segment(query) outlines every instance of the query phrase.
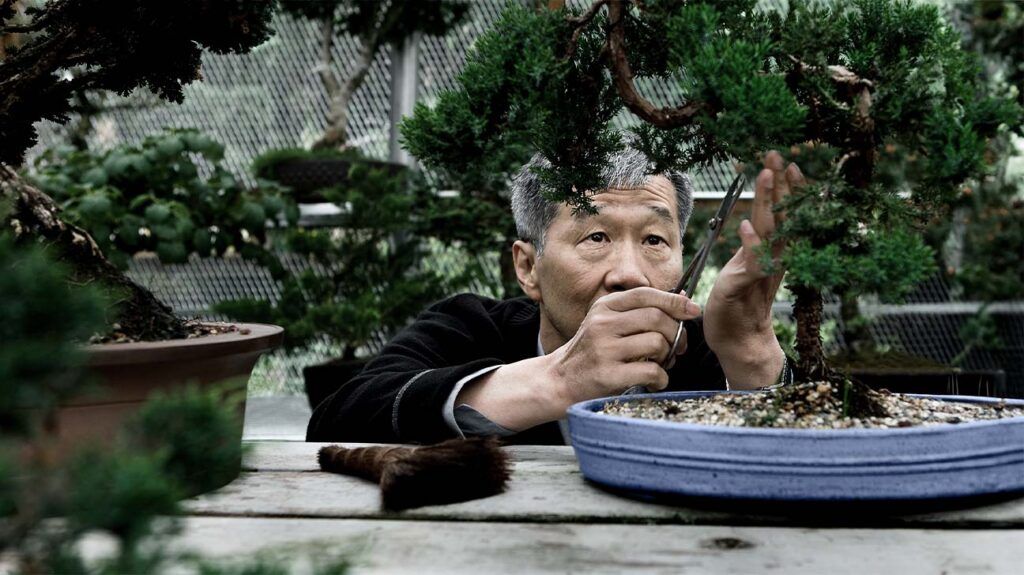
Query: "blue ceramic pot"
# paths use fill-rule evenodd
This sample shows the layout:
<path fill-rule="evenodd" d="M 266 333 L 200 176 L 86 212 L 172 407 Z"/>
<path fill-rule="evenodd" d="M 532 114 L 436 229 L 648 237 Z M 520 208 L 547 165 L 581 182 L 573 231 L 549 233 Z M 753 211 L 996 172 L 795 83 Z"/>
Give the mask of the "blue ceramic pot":
<path fill-rule="evenodd" d="M 607 402 L 652 399 L 687 399 L 711 395 L 716 392 L 670 392 L 629 398 L 605 398 L 579 403 L 568 410 L 571 439 L 584 477 L 608 487 L 640 494 L 715 498 L 800 501 L 919 500 L 1024 492 L 1024 417 L 966 423 L 890 429 L 817 430 L 733 427 L 679 423 L 597 414 Z M 999 400 L 975 397 L 915 395 L 927 398 L 975 403 L 994 403 Z M 1024 405 L 1022 400 L 1007 400 L 1010 405 Z"/>

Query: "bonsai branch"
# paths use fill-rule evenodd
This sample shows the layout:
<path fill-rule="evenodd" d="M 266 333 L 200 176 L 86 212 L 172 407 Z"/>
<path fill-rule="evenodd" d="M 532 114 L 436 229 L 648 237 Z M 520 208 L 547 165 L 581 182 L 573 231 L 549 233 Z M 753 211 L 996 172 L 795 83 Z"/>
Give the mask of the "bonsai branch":
<path fill-rule="evenodd" d="M 705 102 L 690 102 L 676 108 L 659 108 L 638 93 L 633 82 L 634 75 L 628 60 L 625 45 L 625 33 L 624 20 L 627 11 L 626 0 L 609 0 L 608 6 L 609 14 L 609 29 L 607 37 L 606 49 L 610 57 L 610 68 L 616 90 L 625 106 L 641 119 L 659 128 L 666 129 L 686 126 L 693 123 L 697 115 L 708 107 Z"/>
<path fill-rule="evenodd" d="M 835 65 L 829 65 L 825 69 L 831 79 L 835 84 L 845 86 L 858 91 L 863 88 L 874 89 L 874 83 L 871 81 L 858 76 L 847 68 L 843 66 Z M 803 74 L 810 72 L 819 72 L 821 68 L 806 63 L 792 55 L 787 56 L 795 65 L 794 71 Z"/>
<path fill-rule="evenodd" d="M 571 61 L 575 53 L 580 38 L 584 30 L 596 16 L 600 9 L 608 3 L 608 0 L 596 0 L 584 13 L 576 17 L 569 16 L 565 18 L 567 22 L 574 25 L 574 29 L 567 48 L 565 58 L 566 61 Z"/>

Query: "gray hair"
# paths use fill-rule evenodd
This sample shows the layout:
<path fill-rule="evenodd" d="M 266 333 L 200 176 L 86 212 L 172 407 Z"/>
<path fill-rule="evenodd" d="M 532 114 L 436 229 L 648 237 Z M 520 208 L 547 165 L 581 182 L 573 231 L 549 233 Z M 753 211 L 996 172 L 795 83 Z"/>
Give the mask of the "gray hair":
<path fill-rule="evenodd" d="M 550 163 L 541 154 L 537 154 L 513 176 L 511 188 L 511 205 L 517 232 L 520 239 L 533 243 L 536 247 L 538 255 L 542 253 L 548 228 L 557 215 L 560 205 L 545 198 L 542 193 L 541 180 L 535 169 L 550 167 Z M 657 173 L 648 157 L 638 150 L 628 148 L 611 156 L 607 165 L 601 174 L 606 188 L 625 189 L 638 188 L 645 184 L 651 176 L 661 175 L 669 179 L 675 188 L 680 238 L 682 239 L 693 208 L 693 187 L 691 179 L 686 174 L 676 171 Z"/>

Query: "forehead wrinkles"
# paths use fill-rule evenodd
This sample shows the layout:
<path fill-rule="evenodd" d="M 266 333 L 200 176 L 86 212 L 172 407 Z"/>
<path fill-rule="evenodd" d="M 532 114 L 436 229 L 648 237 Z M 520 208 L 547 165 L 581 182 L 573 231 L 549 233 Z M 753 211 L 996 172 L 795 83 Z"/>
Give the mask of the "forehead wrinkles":
<path fill-rule="evenodd" d="M 628 210 L 629 206 L 595 204 L 594 207 L 598 210 L 598 214 L 591 214 L 583 212 L 578 213 L 573 216 L 574 226 L 582 225 L 595 219 L 607 219 L 602 216 L 607 216 L 609 211 L 623 211 L 627 213 L 632 210 Z M 647 204 L 642 207 L 646 208 L 644 220 L 655 219 L 670 225 L 675 225 L 676 222 L 671 211 L 664 206 Z"/>

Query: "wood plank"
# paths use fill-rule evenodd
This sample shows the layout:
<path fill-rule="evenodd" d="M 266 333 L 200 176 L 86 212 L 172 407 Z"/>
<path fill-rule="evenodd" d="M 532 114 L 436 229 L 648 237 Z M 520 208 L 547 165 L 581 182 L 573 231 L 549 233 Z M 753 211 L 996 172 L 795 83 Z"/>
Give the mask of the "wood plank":
<path fill-rule="evenodd" d="M 317 471 L 316 454 L 322 446 L 332 445 L 328 443 L 309 443 L 298 441 L 248 441 L 244 443 L 249 450 L 243 462 L 243 470 L 267 472 L 282 471 Z M 531 462 L 570 465 L 573 469 L 577 466 L 574 452 L 570 446 L 510 446 L 505 448 L 515 462 Z M 343 443 L 344 447 L 358 447 L 376 444 L 356 443 Z"/>
<path fill-rule="evenodd" d="M 359 479 L 321 472 L 298 472 L 292 471 L 245 473 L 233 483 L 216 492 L 186 502 L 190 514 L 228 516 L 437 519 L 457 521 L 486 521 L 610 523 L 660 523 L 734 525 L 829 525 L 895 527 L 998 528 L 1024 527 L 1024 499 L 971 508 L 924 514 L 895 515 L 892 505 L 870 508 L 862 506 L 837 510 L 820 505 L 805 507 L 801 513 L 792 507 L 767 511 L 745 508 L 715 506 L 687 507 L 634 500 L 604 491 L 585 481 L 575 466 L 562 462 L 530 461 L 516 461 L 508 490 L 498 496 L 451 505 L 423 507 L 398 514 L 379 510 L 379 490 L 375 484 Z"/>
<path fill-rule="evenodd" d="M 745 573 L 828 574 L 1015 573 L 1024 561 L 1020 531 L 996 531 L 756 528 L 752 527 L 474 523 L 422 521 L 238 518 L 189 518 L 172 548 L 194 550 L 205 557 L 241 561 L 260 552 L 281 558 L 294 572 L 307 570 L 312 559 L 342 552 L 355 562 L 354 573 L 406 572 L 427 573 L 524 573 L 547 572 L 615 573 L 633 570 L 648 572 Z M 92 557 L 108 552 L 111 547 L 96 539 L 87 541 L 85 551 Z"/>

